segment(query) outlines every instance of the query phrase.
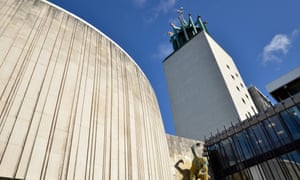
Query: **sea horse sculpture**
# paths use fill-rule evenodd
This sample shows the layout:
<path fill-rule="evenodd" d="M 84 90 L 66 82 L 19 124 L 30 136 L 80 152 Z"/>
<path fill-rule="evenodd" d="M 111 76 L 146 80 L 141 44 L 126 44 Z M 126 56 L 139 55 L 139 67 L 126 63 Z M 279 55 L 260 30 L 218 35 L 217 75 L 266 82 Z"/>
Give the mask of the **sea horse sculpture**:
<path fill-rule="evenodd" d="M 198 155 L 195 148 L 200 146 L 200 143 L 196 143 L 191 146 L 191 148 L 194 158 L 192 162 L 192 165 L 190 171 L 190 180 L 198 180 L 196 179 L 205 180 L 209 180 L 210 178 L 210 176 L 208 174 L 208 161 L 206 157 L 201 157 L 203 156 Z"/>

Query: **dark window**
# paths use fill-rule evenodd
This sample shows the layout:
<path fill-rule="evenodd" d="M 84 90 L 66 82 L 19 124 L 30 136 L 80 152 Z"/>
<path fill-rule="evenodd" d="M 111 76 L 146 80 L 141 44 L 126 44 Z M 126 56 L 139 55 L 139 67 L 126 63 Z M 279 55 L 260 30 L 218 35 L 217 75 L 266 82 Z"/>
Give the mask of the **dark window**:
<path fill-rule="evenodd" d="M 253 106 L 251 106 L 252 111 L 255 113 L 256 113 L 256 112 Z"/>
<path fill-rule="evenodd" d="M 244 99 L 242 97 L 242 102 L 245 104 L 246 103 Z"/>
<path fill-rule="evenodd" d="M 258 124 L 254 126 L 253 125 L 250 129 L 249 127 L 249 132 L 252 142 L 253 147 L 258 154 L 265 152 L 271 149 L 271 146 L 269 141 L 267 141 L 267 137 L 266 137 L 264 132 L 263 131 L 262 124 Z"/>
<path fill-rule="evenodd" d="M 249 112 L 247 112 L 249 116 L 250 117 L 251 117 L 251 113 Z"/>
<path fill-rule="evenodd" d="M 278 116 L 274 116 L 264 121 L 263 123 L 266 130 L 273 143 L 270 145 L 277 147 L 281 145 L 279 144 L 285 144 L 290 142 L 290 140 L 287 133 L 280 120 L 280 117 Z"/>
<path fill-rule="evenodd" d="M 230 137 L 226 139 L 221 142 L 222 145 L 224 149 L 224 154 L 227 158 L 229 165 L 230 166 L 235 165 L 237 163 L 236 160 L 237 162 L 236 158 L 236 154 L 234 153 L 237 153 L 233 147 L 232 139 Z"/>
<path fill-rule="evenodd" d="M 299 109 L 295 106 L 288 109 L 287 110 L 280 113 L 284 120 L 284 121 L 286 124 L 293 137 L 293 138 L 298 139 L 300 138 L 300 113 Z"/>
<path fill-rule="evenodd" d="M 236 144 L 236 147 L 240 150 L 238 150 L 241 161 L 242 160 L 251 158 L 253 155 L 253 154 L 250 148 L 249 143 L 250 142 L 247 142 L 245 131 L 241 131 L 243 132 L 237 133 L 237 134 L 233 136 L 233 139 Z"/>

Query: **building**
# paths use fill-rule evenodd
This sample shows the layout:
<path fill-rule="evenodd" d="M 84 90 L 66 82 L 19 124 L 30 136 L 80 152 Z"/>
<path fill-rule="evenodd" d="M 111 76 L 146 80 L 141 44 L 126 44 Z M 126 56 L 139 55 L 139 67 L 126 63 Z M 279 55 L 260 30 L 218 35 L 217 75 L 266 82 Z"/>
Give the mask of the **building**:
<path fill-rule="evenodd" d="M 266 85 L 266 87 L 267 91 L 271 94 L 274 99 L 279 102 L 300 92 L 300 67 L 299 67 L 295 69 L 282 76 Z"/>
<path fill-rule="evenodd" d="M 258 89 L 254 86 L 250 86 L 248 89 L 248 91 L 257 109 L 258 113 L 263 112 L 270 108 L 272 105 L 272 104 L 268 98 Z"/>
<path fill-rule="evenodd" d="M 262 113 L 247 120 L 236 124 L 229 128 L 213 136 L 206 140 L 205 145 L 207 149 L 209 157 L 209 162 L 214 173 L 215 179 L 233 180 L 244 179 L 250 180 L 263 179 L 278 179 L 283 180 L 296 179 L 300 179 L 300 94 L 298 94 L 281 102 L 270 108 L 264 113 Z"/>
<path fill-rule="evenodd" d="M 131 57 L 114 42 L 98 30 L 82 20 L 56 6 L 45 1 L 35 0 L 10 1 L 0 0 L 0 169 L 0 179 L 104 179 L 172 179 L 169 166 L 169 155 L 168 146 L 158 104 L 153 90 L 148 80 L 141 70 Z"/>
<path fill-rule="evenodd" d="M 163 62 L 171 104 L 171 108 L 175 126 L 176 135 L 194 139 L 203 139 L 203 137 L 215 132 L 219 129 L 223 129 L 224 125 L 227 126 L 232 122 L 237 122 L 253 115 L 257 112 L 256 108 L 249 94 L 241 76 L 231 57 L 212 38 L 207 31 L 206 25 L 201 20 L 199 16 L 194 24 L 190 15 L 188 22 L 183 18 L 182 10 L 179 10 L 180 27 L 172 24 L 173 32 L 169 33 L 174 52 L 166 58 Z"/>

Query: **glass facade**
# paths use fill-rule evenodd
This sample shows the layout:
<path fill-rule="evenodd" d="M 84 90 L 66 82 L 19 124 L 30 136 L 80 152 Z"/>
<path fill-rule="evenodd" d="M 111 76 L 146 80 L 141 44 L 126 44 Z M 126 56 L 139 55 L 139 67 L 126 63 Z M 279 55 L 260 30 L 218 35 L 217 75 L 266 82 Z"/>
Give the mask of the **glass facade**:
<path fill-rule="evenodd" d="M 215 179 L 224 179 L 228 180 L 235 179 L 299 179 L 300 177 L 300 96 L 297 98 L 291 98 L 286 101 L 273 107 L 266 112 L 257 116 L 235 125 L 212 137 L 206 140 L 206 146 L 208 153 L 210 165 L 214 173 Z"/>

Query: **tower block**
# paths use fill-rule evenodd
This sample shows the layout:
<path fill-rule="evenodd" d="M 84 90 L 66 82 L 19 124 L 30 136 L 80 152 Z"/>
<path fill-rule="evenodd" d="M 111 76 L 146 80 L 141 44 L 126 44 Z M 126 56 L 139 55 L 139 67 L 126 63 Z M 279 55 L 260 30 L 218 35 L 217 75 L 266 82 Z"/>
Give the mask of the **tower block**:
<path fill-rule="evenodd" d="M 178 10 L 180 26 L 176 26 L 173 22 L 171 25 L 173 32 L 169 32 L 171 42 L 173 46 L 174 52 L 169 55 L 163 62 L 174 121 L 177 136 L 183 136 L 188 138 L 201 139 L 206 136 L 217 131 L 217 129 L 224 129 L 224 125 L 227 126 L 233 122 L 237 122 L 240 120 L 244 120 L 253 115 L 257 112 L 256 108 L 250 96 L 242 78 L 232 58 L 210 35 L 207 30 L 206 23 L 202 21 L 199 15 L 194 23 L 190 14 L 187 22 L 183 16 L 183 9 Z"/>

